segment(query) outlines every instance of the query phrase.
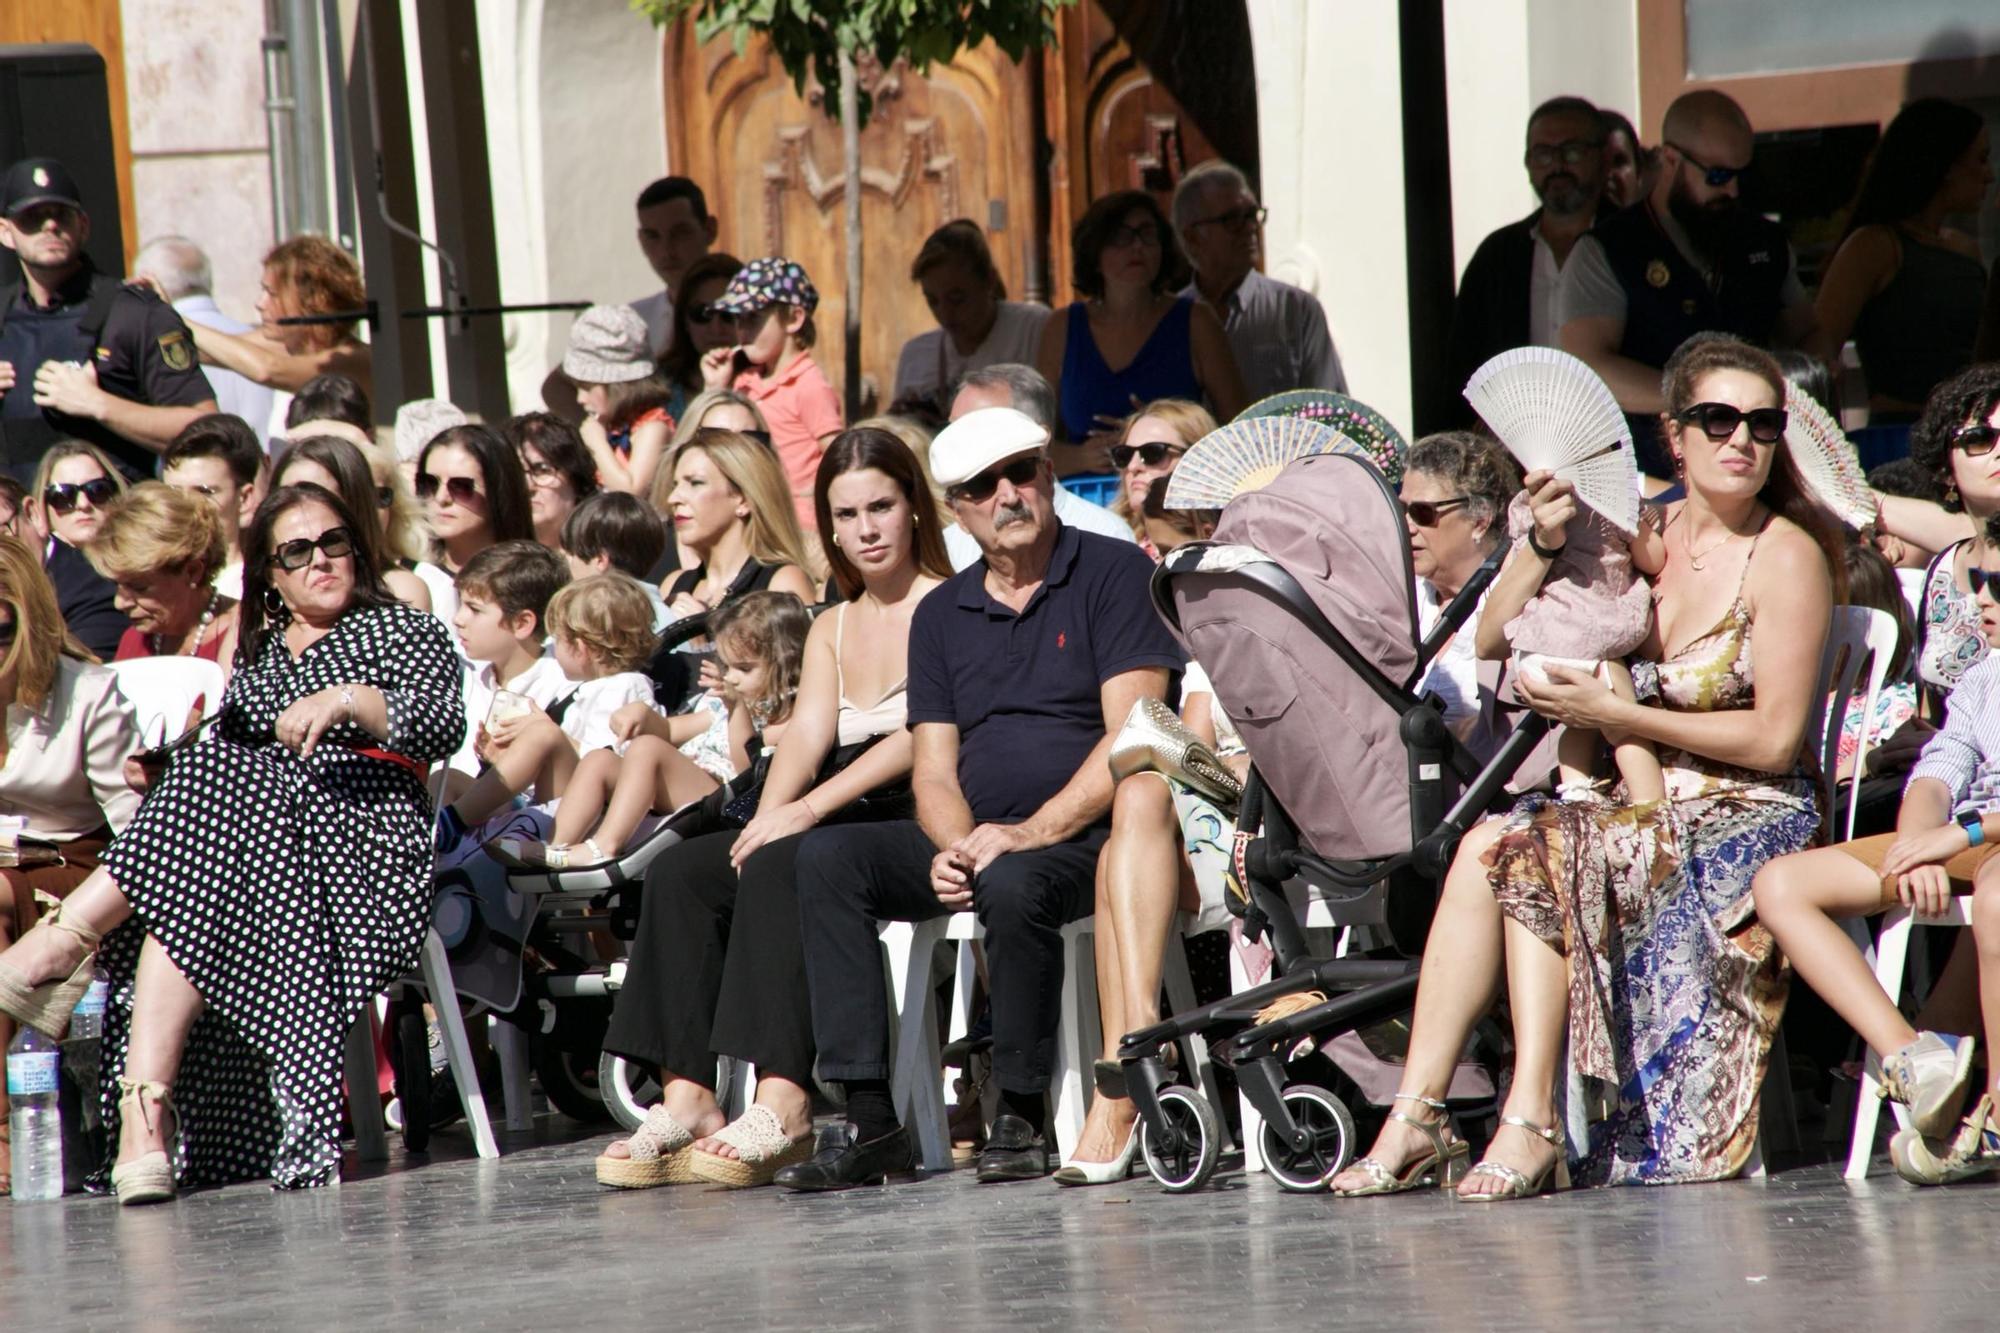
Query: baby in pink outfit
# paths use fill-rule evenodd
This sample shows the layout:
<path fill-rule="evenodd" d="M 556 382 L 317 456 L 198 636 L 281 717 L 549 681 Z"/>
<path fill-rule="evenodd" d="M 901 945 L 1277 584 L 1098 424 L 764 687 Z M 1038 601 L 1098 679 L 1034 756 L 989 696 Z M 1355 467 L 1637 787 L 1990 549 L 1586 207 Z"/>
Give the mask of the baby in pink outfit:
<path fill-rule="evenodd" d="M 1632 540 L 1598 513 L 1584 506 L 1566 526 L 1564 546 L 1548 568 L 1539 592 L 1502 629 L 1514 656 L 1515 670 L 1538 682 L 1548 678 L 1540 668 L 1545 661 L 1593 673 L 1622 698 L 1634 698 L 1633 679 L 1623 659 L 1646 642 L 1653 628 L 1652 590 L 1646 579 L 1664 567 L 1666 551 L 1661 537 L 1644 516 Z M 1614 757 L 1632 804 L 1664 799 L 1664 774 L 1650 743 L 1634 740 L 1614 747 Z M 1562 788 L 1589 785 L 1600 739 L 1596 732 L 1569 729 L 1557 746 Z M 1516 551 L 1526 544 L 1535 526 L 1527 489 L 1516 494 L 1508 510 L 1508 533 Z"/>

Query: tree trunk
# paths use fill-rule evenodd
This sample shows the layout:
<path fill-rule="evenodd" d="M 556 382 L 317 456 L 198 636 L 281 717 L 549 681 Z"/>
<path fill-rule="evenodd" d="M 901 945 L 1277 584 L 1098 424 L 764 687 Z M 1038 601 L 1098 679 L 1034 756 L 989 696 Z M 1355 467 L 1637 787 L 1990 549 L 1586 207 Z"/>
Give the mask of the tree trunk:
<path fill-rule="evenodd" d="M 845 281 L 844 393 L 847 419 L 850 424 L 861 414 L 861 314 L 863 271 L 859 126 L 858 81 L 853 52 L 843 49 L 839 54 L 840 88 L 839 92 L 844 164 L 844 234 L 846 254 Z"/>

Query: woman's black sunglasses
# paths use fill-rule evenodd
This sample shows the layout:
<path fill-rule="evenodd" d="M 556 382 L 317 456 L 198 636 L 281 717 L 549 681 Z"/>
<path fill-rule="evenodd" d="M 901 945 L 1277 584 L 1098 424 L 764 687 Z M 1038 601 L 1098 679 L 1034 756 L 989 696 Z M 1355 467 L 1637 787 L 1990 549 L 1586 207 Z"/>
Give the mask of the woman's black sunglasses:
<path fill-rule="evenodd" d="M 1954 434 L 1951 441 L 1952 448 L 1959 450 L 1972 457 L 1982 456 L 1992 451 L 2000 439 L 2000 427 L 1984 424 L 1964 428 Z"/>
<path fill-rule="evenodd" d="M 454 502 L 462 505 L 469 504 L 480 495 L 476 482 L 470 478 L 459 476 L 446 479 L 441 483 L 439 478 L 426 472 L 419 472 L 415 480 L 415 494 L 419 500 L 428 502 L 436 496 L 441 486 Z"/>
<path fill-rule="evenodd" d="M 687 315 L 688 323 L 693 326 L 705 326 L 718 319 L 728 321 L 732 320 L 736 317 L 729 312 L 717 309 L 713 303 L 703 303 L 689 308 Z"/>
<path fill-rule="evenodd" d="M 1136 446 L 1127 444 L 1113 445 L 1109 452 L 1115 468 L 1120 471 L 1126 470 L 1136 455 L 1147 467 L 1158 467 L 1169 455 L 1182 452 L 1173 446 L 1158 441 Z"/>
<path fill-rule="evenodd" d="M 273 550 L 273 561 L 281 570 L 294 571 L 311 564 L 315 551 L 323 553 L 331 560 L 349 556 L 353 549 L 351 534 L 346 527 L 335 527 L 325 531 L 316 539 L 297 539 L 283 543 Z"/>
<path fill-rule="evenodd" d="M 1995 600 L 2000 601 L 2000 570 L 1987 570 L 1976 567 L 1968 567 L 1966 574 L 1968 586 L 1974 596 L 1978 596 L 1982 591 L 1990 588 Z"/>
<path fill-rule="evenodd" d="M 12 647 L 16 639 L 18 631 L 18 623 L 14 620 L 10 619 L 5 621 L 0 621 L 0 652 Z"/>
<path fill-rule="evenodd" d="M 44 489 L 43 498 L 45 505 L 55 513 L 69 513 L 77 507 L 79 496 L 89 499 L 94 507 L 105 507 L 118 492 L 117 484 L 108 477 L 100 477 L 81 483 L 63 483 L 51 484 Z"/>
<path fill-rule="evenodd" d="M 984 471 L 967 480 L 947 489 L 950 497 L 976 503 L 984 502 L 996 492 L 1001 478 L 1018 487 L 1026 485 L 1035 479 L 1043 465 L 1040 455 L 1030 455 L 1015 460 L 1002 466 Z"/>
<path fill-rule="evenodd" d="M 1785 409 L 1776 407 L 1755 409 L 1745 412 L 1731 404 L 1708 402 L 1696 404 L 1678 414 L 1675 419 L 1684 425 L 1696 424 L 1712 442 L 1724 442 L 1733 436 L 1739 424 L 1747 424 L 1751 441 L 1762 444 L 1775 444 L 1782 438 L 1788 424 L 1788 414 Z"/>
<path fill-rule="evenodd" d="M 1403 506 L 1410 520 L 1418 526 L 1427 528 L 1436 526 L 1443 514 L 1468 504 L 1471 496 L 1460 496 L 1438 501 L 1410 501 Z"/>

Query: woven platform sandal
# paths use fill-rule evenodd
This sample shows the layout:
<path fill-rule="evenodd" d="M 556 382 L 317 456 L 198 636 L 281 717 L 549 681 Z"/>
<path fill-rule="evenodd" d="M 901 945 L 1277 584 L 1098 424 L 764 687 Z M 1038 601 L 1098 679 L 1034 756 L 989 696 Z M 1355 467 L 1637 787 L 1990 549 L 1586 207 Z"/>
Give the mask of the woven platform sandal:
<path fill-rule="evenodd" d="M 1443 1135 L 1445 1120 L 1423 1121 L 1403 1112 L 1391 1110 L 1386 1118 L 1417 1129 L 1431 1141 L 1431 1152 L 1406 1164 L 1398 1172 L 1371 1156 L 1360 1158 L 1327 1178 L 1357 1168 L 1370 1176 L 1367 1184 L 1357 1188 L 1335 1189 L 1334 1193 L 1341 1197 L 1362 1197 L 1406 1192 L 1428 1187 L 1451 1188 L 1464 1176 L 1469 1156 L 1469 1145 L 1463 1140 L 1446 1141 Z M 1444 1116 L 1447 1109 L 1444 1101 L 1413 1094 L 1396 1093 L 1392 1099 L 1412 1101 Z"/>
<path fill-rule="evenodd" d="M 730 1188 L 746 1188 L 769 1185 L 777 1171 L 789 1165 L 806 1161 L 812 1154 L 812 1138 L 810 1134 L 796 1140 L 787 1137 L 777 1114 L 764 1105 L 752 1104 L 741 1117 L 711 1137 L 735 1147 L 740 1156 L 732 1158 L 695 1148 L 690 1151 L 690 1171 L 696 1179 Z"/>
<path fill-rule="evenodd" d="M 1567 1189 L 1569 1184 L 1566 1153 L 1560 1129 L 1537 1125 L 1523 1117 L 1503 1116 L 1500 1123 L 1520 1128 L 1547 1141 L 1556 1149 L 1554 1160 L 1531 1178 L 1517 1169 L 1502 1162 L 1484 1160 L 1472 1167 L 1465 1179 L 1484 1175 L 1499 1181 L 1502 1188 L 1490 1193 L 1458 1196 L 1466 1202 L 1487 1202 L 1510 1201 L 1534 1197 L 1547 1190 L 1552 1178 L 1556 1189 Z"/>
<path fill-rule="evenodd" d="M 34 928 L 66 931 L 83 943 L 86 952 L 67 978 L 31 984 L 10 964 L 0 963 L 0 1011 L 56 1042 L 63 1039 L 71 1014 L 95 976 L 95 955 L 101 936 L 83 925 L 64 920 L 61 908 Z"/>
<path fill-rule="evenodd" d="M 173 1200 L 177 1191 L 171 1151 L 152 1151 L 128 1163 L 115 1165 L 111 1173 L 111 1182 L 116 1198 L 121 1205 L 130 1206 Z M 153 1127 L 153 1115 L 174 1113 L 170 1088 L 165 1084 L 149 1081 L 138 1081 L 119 1077 L 121 1118 L 137 1115 L 150 1131 Z"/>
<path fill-rule="evenodd" d="M 649 1110 L 644 1122 L 626 1141 L 630 1157 L 620 1158 L 601 1153 L 595 1160 L 596 1177 L 599 1184 L 613 1188 L 640 1189 L 666 1185 L 692 1183 L 696 1178 L 690 1171 L 693 1135 L 668 1113 L 664 1105 L 655 1105 Z"/>

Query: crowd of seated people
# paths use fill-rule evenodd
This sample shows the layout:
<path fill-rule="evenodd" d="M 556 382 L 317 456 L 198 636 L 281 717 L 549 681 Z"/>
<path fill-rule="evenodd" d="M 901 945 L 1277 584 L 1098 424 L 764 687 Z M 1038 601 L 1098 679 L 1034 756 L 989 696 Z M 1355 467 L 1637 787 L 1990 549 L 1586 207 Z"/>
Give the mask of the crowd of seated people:
<path fill-rule="evenodd" d="M 910 271 L 939 322 L 904 349 L 891 413 L 851 426 L 813 353 L 818 289 L 790 259 L 683 255 L 660 302 L 592 307 L 574 325 L 543 410 L 483 423 L 437 401 L 398 405 L 393 445 L 367 395 L 367 348 L 341 326 L 274 322 L 341 308 L 356 276 L 322 248 L 290 241 L 266 256 L 267 332 L 196 337 L 203 358 L 289 393 L 266 454 L 250 424 L 200 416 L 164 448 L 158 481 L 135 481 L 95 444 L 66 440 L 42 454 L 32 487 L 0 490 L 0 808 L 21 848 L 54 848 L 0 869 L 0 1040 L 22 1023 L 57 1037 L 93 975 L 112 981 L 101 1088 L 110 1148 L 96 1184 L 133 1203 L 238 1179 L 311 1187 L 338 1178 L 342 1038 L 370 1001 L 414 963 L 439 855 L 558 870 L 608 863 L 671 818 L 680 840 L 650 861 L 604 1049 L 658 1075 L 660 1100 L 595 1162 L 601 1184 L 852 1189 L 912 1170 L 919 1154 L 895 1098 L 879 926 L 973 913 L 997 1112 L 972 1135 L 982 1182 L 1048 1177 L 1065 925 L 1093 916 L 1100 1045 L 1087 1117 L 1055 1180 L 1086 1187 L 1130 1175 L 1140 1139 L 1119 1041 L 1161 1017 L 1161 982 L 1178 937 L 1232 931 L 1254 979 L 1260 962 L 1225 902 L 1248 752 L 1213 679 L 1155 613 L 1148 587 L 1158 562 L 1212 532 L 1218 515 L 1166 506 L 1180 460 L 1249 402 L 1237 349 L 1276 345 L 1255 319 L 1297 305 L 1241 272 L 1261 214 L 1240 172 L 1195 178 L 1170 210 L 1141 190 L 1100 199 L 1076 226 L 1072 307 L 1009 302 L 979 228 L 959 220 L 928 237 Z M 1614 559 L 1585 544 L 1576 489 L 1470 429 L 1417 439 L 1399 481 L 1417 636 L 1496 558 L 1500 572 L 1416 684 L 1482 763 L 1524 709 L 1565 729 L 1456 848 L 1425 948 L 1400 1084 L 1371 1146 L 1327 1184 L 1343 1198 L 1448 1186 L 1470 1201 L 1518 1200 L 1558 1186 L 1719 1180 L 1751 1160 L 1769 1055 L 1796 971 L 1882 1060 L 1888 1092 L 1913 1113 L 1891 1156 L 1906 1179 L 1941 1184 L 2000 1168 L 1995 1089 L 1974 1085 L 1976 1037 L 2000 1032 L 2000 874 L 1986 872 L 1984 813 L 2000 809 L 1986 648 L 2000 636 L 2000 368 L 1870 367 L 1879 407 L 1914 417 L 1906 476 L 1883 475 L 1875 524 L 1846 532 L 1806 486 L 1785 427 L 1786 382 L 1816 369 L 1725 333 L 1700 333 L 1615 386 L 1676 485 Z M 1831 847 L 1808 737 L 1828 627 L 1840 603 L 1880 609 L 1899 626 L 1883 703 L 1842 716 L 1841 780 L 1891 790 L 1856 841 Z M 1579 242 L 1594 215 L 1668 194 L 1689 161 L 1646 152 L 1623 125 L 1570 98 L 1531 121 L 1530 163 Z M 1985 135 L 1932 108 L 1951 143 L 1924 198 L 1886 200 L 1842 250 L 1848 319 L 1879 327 L 1903 284 L 1948 271 L 1910 227 L 1969 194 Z M 1914 1019 L 1883 993 L 1837 919 L 1970 896 L 1972 925 Z M 218 721 L 197 744 L 152 756 L 117 664 L 146 657 L 207 658 L 228 680 L 187 722 Z M 1512 1081 L 1479 1163 L 1443 1101 L 1469 1037 L 1500 995 L 1512 1024 Z M 1520 628 L 1537 621 L 1612 670 L 1514 669 Z M 757 1068 L 750 1105 L 732 1121 L 716 1095 L 719 1060 Z M 1148 738 L 1186 729 L 1227 771 L 1197 775 Z M 1631 619 L 1614 627 L 1545 596 L 1563 578 Z M 698 189 L 642 195 L 641 217 L 668 205 L 717 234 Z M 1058 478 L 1109 471 L 1116 499 L 1093 506 Z M 837 1088 L 842 1114 L 813 1134 L 819 1087 Z M 1593 1093 L 1587 1114 L 1557 1117 L 1566 1081 Z M 1735 122 L 1705 102 L 1685 113 L 1727 139 Z M 1582 171 L 1619 141 L 1630 171 Z M 1314 373 L 1340 376 L 1322 320 Z M 1480 292 L 1512 282 L 1498 246 Z"/>

